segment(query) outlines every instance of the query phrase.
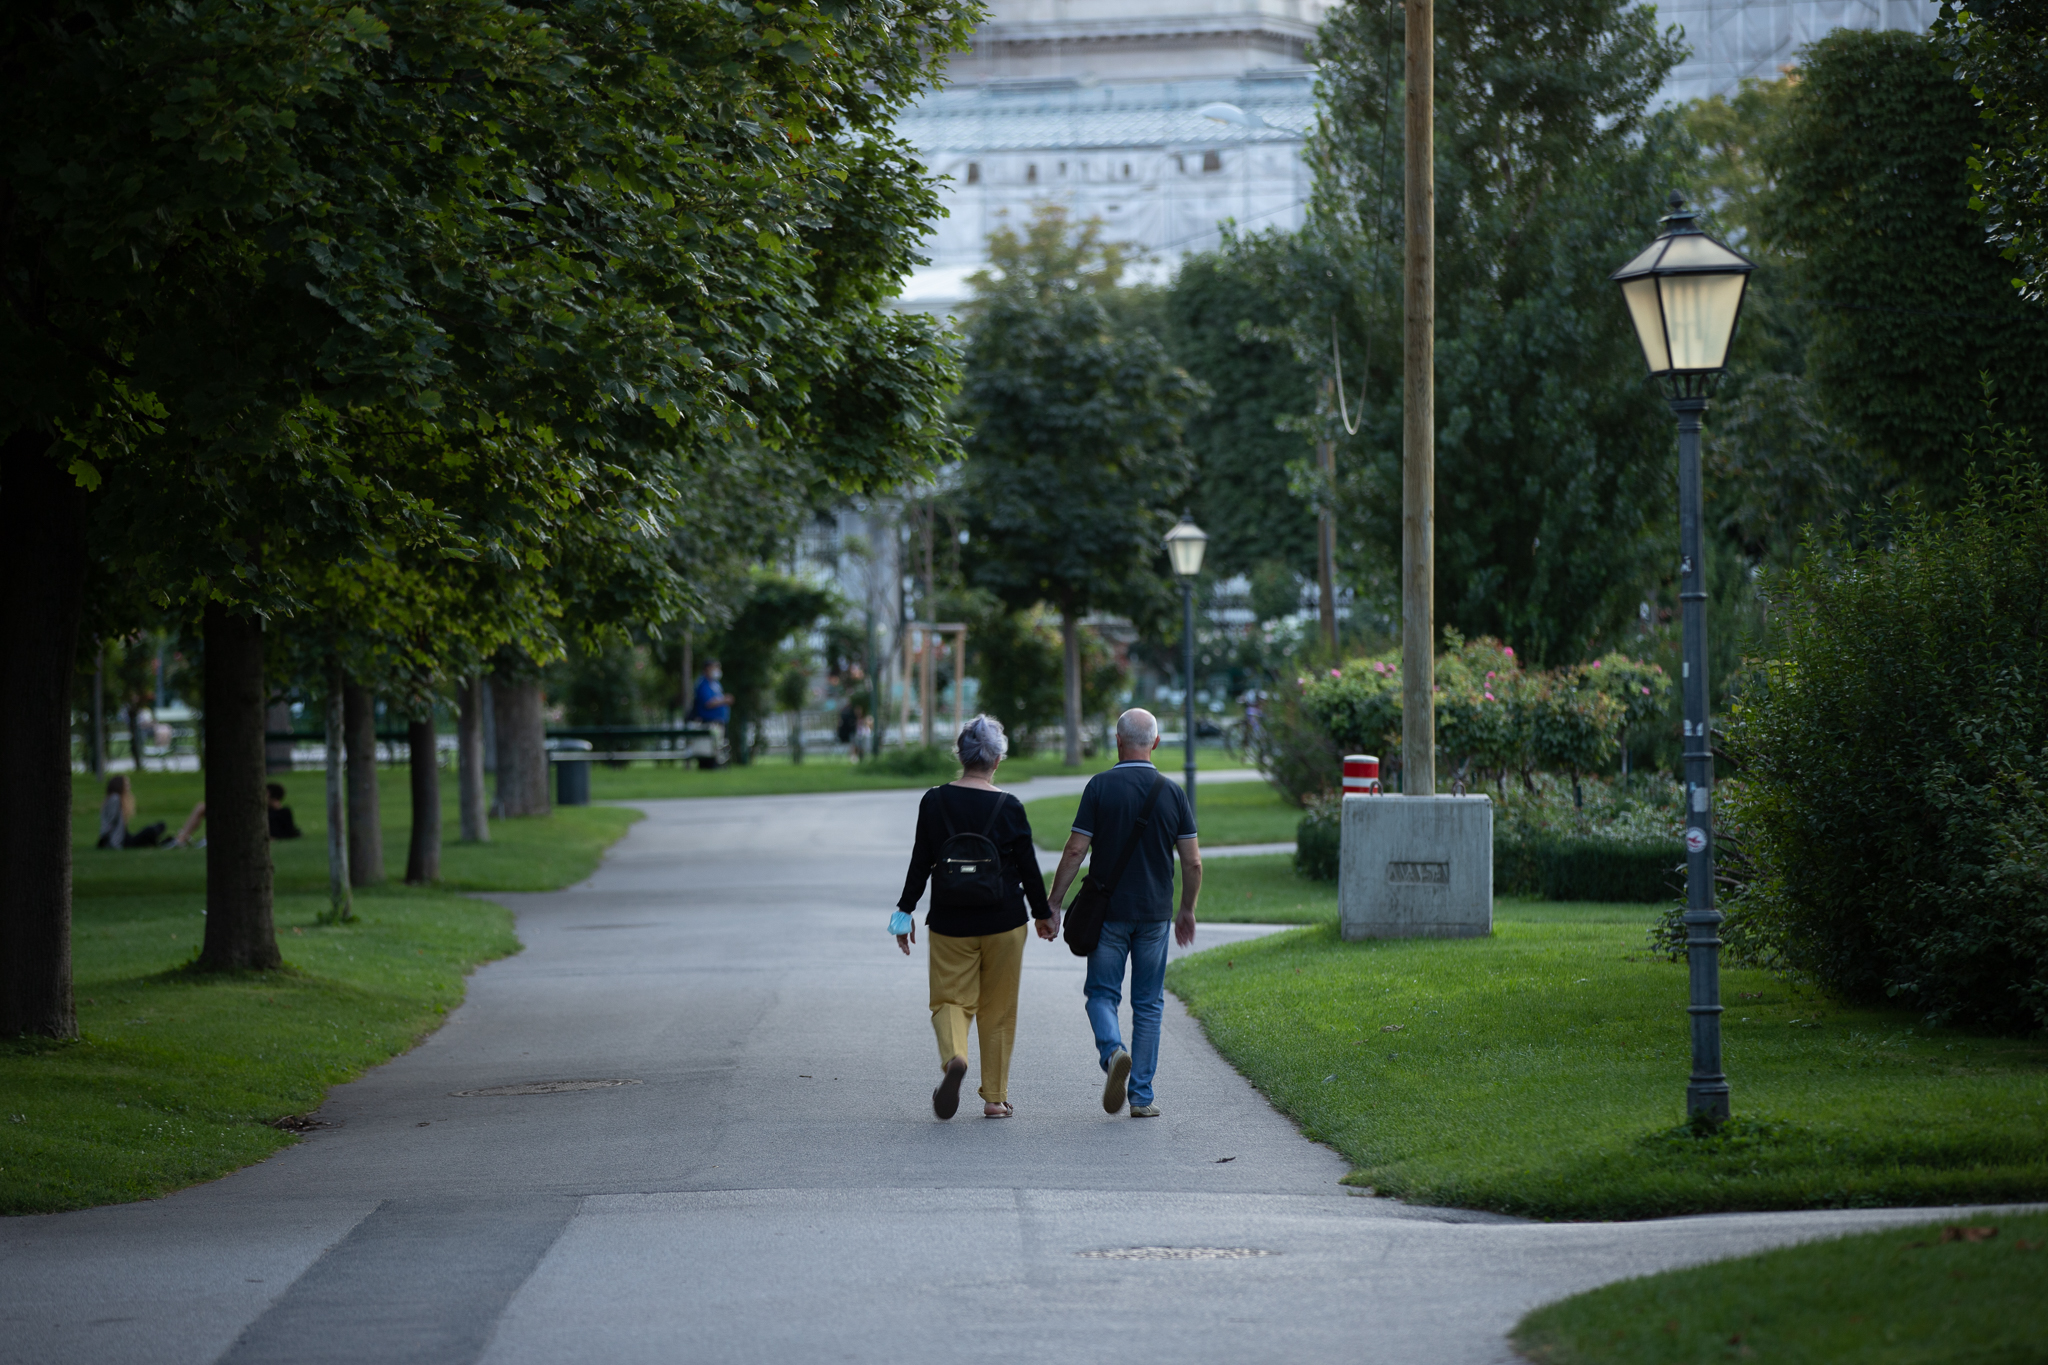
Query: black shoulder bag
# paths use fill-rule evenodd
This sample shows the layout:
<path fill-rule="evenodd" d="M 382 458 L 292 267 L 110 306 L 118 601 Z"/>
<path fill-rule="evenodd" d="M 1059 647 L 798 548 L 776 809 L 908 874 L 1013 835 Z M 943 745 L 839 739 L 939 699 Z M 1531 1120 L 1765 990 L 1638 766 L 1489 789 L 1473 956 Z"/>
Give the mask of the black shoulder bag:
<path fill-rule="evenodd" d="M 933 909 L 966 910 L 999 908 L 1003 901 L 1003 881 L 1000 853 L 989 834 L 1007 806 L 1007 797 L 1000 795 L 994 810 L 981 833 L 958 833 L 949 811 L 944 787 L 936 788 L 938 808 L 948 836 L 940 848 L 931 875 Z"/>
<path fill-rule="evenodd" d="M 1149 827 L 1151 814 L 1166 780 L 1155 771 L 1155 780 L 1142 805 L 1135 823 L 1120 851 L 1116 865 L 1106 880 L 1092 870 L 1073 897 L 1067 912 L 1061 936 L 1075 956 L 1088 956 L 1097 948 L 1115 887 L 1119 884 L 1140 841 Z"/>

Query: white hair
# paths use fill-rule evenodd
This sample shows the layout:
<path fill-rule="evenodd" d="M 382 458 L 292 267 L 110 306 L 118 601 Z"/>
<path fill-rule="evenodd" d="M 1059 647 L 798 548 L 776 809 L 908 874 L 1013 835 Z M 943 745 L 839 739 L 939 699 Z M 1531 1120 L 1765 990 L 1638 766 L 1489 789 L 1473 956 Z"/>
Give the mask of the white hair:
<path fill-rule="evenodd" d="M 1008 741 L 1002 724 L 991 716 L 981 714 L 966 722 L 956 738 L 956 753 L 964 769 L 975 770 L 991 768 L 1007 754 Z"/>
<path fill-rule="evenodd" d="M 1116 724 L 1116 737 L 1119 747 L 1149 751 L 1160 735 L 1160 727 L 1157 718 L 1147 710 L 1140 708 L 1133 708 L 1121 713 Z"/>

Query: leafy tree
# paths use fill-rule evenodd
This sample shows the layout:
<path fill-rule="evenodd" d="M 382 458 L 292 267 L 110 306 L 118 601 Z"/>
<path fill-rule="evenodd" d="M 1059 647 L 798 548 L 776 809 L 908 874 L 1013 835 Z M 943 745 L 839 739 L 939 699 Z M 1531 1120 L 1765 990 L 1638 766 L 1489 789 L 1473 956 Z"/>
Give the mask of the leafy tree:
<path fill-rule="evenodd" d="M 968 577 L 1019 611 L 1044 601 L 1061 614 L 1067 764 L 1080 763 L 1083 678 L 1081 620 L 1091 610 L 1155 611 L 1163 592 L 1161 540 L 1191 473 L 1181 434 L 1201 390 L 1148 331 L 1115 327 L 1100 295 L 1115 287 L 1121 264 L 1116 248 L 1100 243 L 1097 223 L 1071 230 L 1057 206 L 1045 206 L 1022 238 L 1004 228 L 990 238 L 994 271 L 979 274 L 968 329 L 959 415 L 971 426 L 961 494 L 971 532 Z"/>
<path fill-rule="evenodd" d="M 1184 437 L 1195 473 L 1187 502 L 1209 537 L 1204 567 L 1223 577 L 1277 567 L 1310 579 L 1316 574 L 1315 507 L 1290 491 L 1289 468 L 1307 455 L 1307 439 L 1283 423 L 1314 408 L 1317 374 L 1296 358 L 1283 332 L 1291 301 L 1272 288 L 1273 258 L 1288 251 L 1287 238 L 1269 234 L 1229 240 L 1221 251 L 1195 255 L 1184 262 L 1166 298 L 1164 339 L 1173 355 L 1211 394 L 1202 420 L 1190 424 Z"/>
<path fill-rule="evenodd" d="M 1946 0 L 1934 30 L 1942 49 L 1977 100 L 1984 125 L 1970 161 L 1970 180 L 1993 240 L 2002 244 L 2002 255 L 2021 272 L 2011 283 L 2035 304 L 2048 299 L 2048 18 L 2036 0 L 1971 0 L 1965 5 Z"/>
<path fill-rule="evenodd" d="M 1437 602 L 1441 620 L 1467 634 L 1517 639 L 1536 662 L 1576 659 L 1617 629 L 1665 559 L 1673 480 L 1670 417 L 1642 379 L 1642 357 L 1605 275 L 1640 249 L 1690 149 L 1676 115 L 1647 109 L 1680 53 L 1674 35 L 1659 32 L 1654 10 L 1615 0 L 1483 0 L 1437 12 Z M 1323 105 L 1309 155 L 1317 170 L 1311 218 L 1336 259 L 1348 263 L 1355 308 L 1382 355 L 1398 355 L 1402 213 L 1400 9 L 1348 6 L 1334 10 L 1318 36 Z M 1399 543 L 1402 450 L 1398 371 L 1384 366 L 1366 378 L 1361 429 L 1340 479 L 1340 526 L 1360 526 L 1390 553 Z"/>
<path fill-rule="evenodd" d="M 750 742 L 749 733 L 767 713 L 776 679 L 775 665 L 781 645 L 792 635 L 809 629 L 834 612 L 835 600 L 830 591 L 766 570 L 755 570 L 746 596 L 724 629 L 706 641 L 704 658 L 719 657 L 724 668 L 723 687 L 734 700 L 728 734 L 733 761 L 743 764 L 751 762 L 758 737 Z"/>
<path fill-rule="evenodd" d="M 1969 147 L 1980 127 L 1968 93 L 1946 70 L 1931 39 L 1913 34 L 1842 29 L 1809 47 L 1782 126 L 1764 148 L 1775 181 L 1762 213 L 1765 233 L 1778 248 L 1798 254 L 1814 315 L 1806 366 L 1825 415 L 1943 505 L 1963 494 L 1965 461 L 1957 436 L 1972 426 L 1984 375 L 1992 377 L 2014 424 L 2048 431 L 2048 312 L 2021 299 L 2009 286 L 2010 273 L 1970 204 Z"/>
<path fill-rule="evenodd" d="M 808 451 L 801 485 L 855 488 L 920 469 L 950 452 L 942 398 L 952 367 L 934 324 L 884 307 L 937 204 L 888 119 L 962 39 L 972 16 L 940 0 L 861 8 L 750 8 L 608 0 L 541 13 L 472 0 L 391 0 L 343 9 L 309 1 L 98 4 L 39 0 L 0 17 L 0 129 L 8 145 L 0 353 L 13 379 L 0 397 L 0 481 L 17 535 L 0 581 L 0 623 L 14 647 L 0 681 L 11 802 L 0 847 L 0 927 L 11 947 L 0 1029 L 67 1033 L 68 765 L 59 717 L 89 562 L 96 557 L 184 602 L 208 631 L 209 917 L 203 964 L 226 968 L 274 963 L 260 769 L 262 621 L 314 606 L 301 589 L 309 565 L 358 562 L 393 544 L 460 555 L 510 552 L 477 524 L 522 520 L 575 546 L 577 530 L 655 529 L 706 474 L 746 497 L 762 490 L 743 449 Z M 426 488 L 454 467 L 486 490 L 477 503 L 447 507 Z M 639 579 L 685 597 L 657 556 Z M 429 443 L 385 439 L 392 425 L 434 430 Z"/>

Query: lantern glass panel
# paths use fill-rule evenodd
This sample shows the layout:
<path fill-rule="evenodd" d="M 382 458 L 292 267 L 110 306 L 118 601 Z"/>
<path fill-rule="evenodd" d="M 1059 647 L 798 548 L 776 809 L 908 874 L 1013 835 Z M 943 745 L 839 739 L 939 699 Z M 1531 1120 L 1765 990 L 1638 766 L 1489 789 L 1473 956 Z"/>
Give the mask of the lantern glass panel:
<path fill-rule="evenodd" d="M 1669 368 L 1681 371 L 1712 371 L 1723 367 L 1747 279 L 1741 274 L 1660 276 L 1669 351 Z"/>
<path fill-rule="evenodd" d="M 1622 289 L 1651 373 L 1663 373 L 1671 368 L 1657 296 L 1656 278 L 1645 276 L 1623 282 Z"/>
<path fill-rule="evenodd" d="M 1704 234 L 1690 233 L 1673 236 L 1669 241 L 1669 248 L 1659 264 L 1661 269 L 1723 269 L 1743 271 L 1748 263 L 1741 257 Z"/>
<path fill-rule="evenodd" d="M 1620 270 L 1615 272 L 1616 276 L 1626 276 L 1634 272 L 1649 270 L 1656 265 L 1658 256 L 1668 239 L 1660 237 L 1652 243 Z"/>
<path fill-rule="evenodd" d="M 1189 523 L 1181 523 L 1169 534 L 1166 543 L 1175 574 L 1188 578 L 1199 573 L 1204 557 L 1207 536 Z"/>

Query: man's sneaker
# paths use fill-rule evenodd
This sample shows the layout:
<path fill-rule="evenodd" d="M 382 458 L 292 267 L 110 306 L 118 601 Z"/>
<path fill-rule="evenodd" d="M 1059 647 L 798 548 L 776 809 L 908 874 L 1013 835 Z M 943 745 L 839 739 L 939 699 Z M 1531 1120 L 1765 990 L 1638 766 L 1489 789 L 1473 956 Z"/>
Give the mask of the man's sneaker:
<path fill-rule="evenodd" d="M 1131 1117 L 1159 1117 L 1161 1112 L 1156 1104 L 1132 1104 L 1129 1111 Z"/>
<path fill-rule="evenodd" d="M 1102 1097 L 1102 1104 L 1106 1113 L 1117 1114 L 1124 1108 L 1127 1092 L 1127 1083 L 1132 1064 L 1131 1057 L 1127 1050 L 1119 1049 L 1110 1057 Z"/>

